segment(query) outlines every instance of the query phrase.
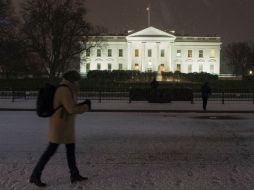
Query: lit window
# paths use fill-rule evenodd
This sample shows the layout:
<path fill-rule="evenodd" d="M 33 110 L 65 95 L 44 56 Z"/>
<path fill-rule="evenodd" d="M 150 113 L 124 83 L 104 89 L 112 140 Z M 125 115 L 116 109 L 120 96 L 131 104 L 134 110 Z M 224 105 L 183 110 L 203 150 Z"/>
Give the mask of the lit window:
<path fill-rule="evenodd" d="M 108 64 L 108 70 L 111 71 L 112 69 L 112 65 L 110 64 Z"/>
<path fill-rule="evenodd" d="M 123 49 L 119 49 L 119 57 L 123 57 Z"/>
<path fill-rule="evenodd" d="M 119 64 L 119 70 L 123 70 L 123 64 Z"/>
<path fill-rule="evenodd" d="M 165 57 L 165 50 L 161 50 L 161 57 Z"/>
<path fill-rule="evenodd" d="M 199 50 L 199 58 L 203 58 L 204 57 L 203 52 L 203 50 Z"/>
<path fill-rule="evenodd" d="M 112 57 L 112 49 L 108 49 L 108 57 Z"/>
<path fill-rule="evenodd" d="M 182 72 L 181 71 L 181 64 L 177 64 L 177 66 L 176 71 Z"/>
<path fill-rule="evenodd" d="M 190 63 L 188 66 L 188 73 L 192 73 L 192 65 Z"/>
<path fill-rule="evenodd" d="M 181 50 L 177 50 L 177 57 L 181 57 Z"/>
<path fill-rule="evenodd" d="M 210 58 L 215 58 L 215 49 L 211 49 L 210 52 Z"/>
<path fill-rule="evenodd" d="M 86 65 L 86 72 L 89 72 L 90 70 L 90 64 L 88 62 Z"/>
<path fill-rule="evenodd" d="M 97 66 L 97 70 L 101 70 L 101 64 L 98 63 Z"/>
<path fill-rule="evenodd" d="M 138 72 L 139 68 L 139 64 L 135 64 L 134 69 L 135 70 L 137 70 Z"/>
<path fill-rule="evenodd" d="M 164 64 L 160 64 L 160 70 L 159 68 L 160 72 L 164 72 L 165 71 L 165 67 Z"/>
<path fill-rule="evenodd" d="M 135 57 L 139 57 L 139 50 L 137 49 L 135 49 Z"/>
<path fill-rule="evenodd" d="M 148 64 L 148 70 L 152 70 L 152 66 L 153 66 L 151 61 L 149 61 Z"/>
<path fill-rule="evenodd" d="M 89 57 L 90 57 L 90 49 L 87 49 L 86 52 L 86 56 Z"/>
<path fill-rule="evenodd" d="M 152 57 L 152 50 L 150 49 L 148 49 L 148 57 Z"/>
<path fill-rule="evenodd" d="M 188 58 L 192 58 L 192 50 L 188 50 Z"/>
<path fill-rule="evenodd" d="M 97 57 L 101 57 L 101 49 L 97 49 Z"/>

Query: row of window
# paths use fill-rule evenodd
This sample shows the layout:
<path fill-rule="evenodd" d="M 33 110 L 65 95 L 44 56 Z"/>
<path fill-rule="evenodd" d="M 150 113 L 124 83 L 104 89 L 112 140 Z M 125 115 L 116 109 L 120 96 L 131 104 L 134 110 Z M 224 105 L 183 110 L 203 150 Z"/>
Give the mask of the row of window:
<path fill-rule="evenodd" d="M 160 64 L 159 68 L 158 68 L 160 71 L 164 71 L 165 69 L 164 64 Z M 181 64 L 177 64 L 176 67 L 176 71 L 182 72 L 181 71 Z M 189 64 L 188 67 L 188 73 L 189 73 L 193 72 L 192 67 L 193 66 Z M 139 64 L 135 63 L 137 64 L 135 64 L 133 69 L 136 70 L 140 70 Z M 90 64 L 88 64 L 90 63 L 86 64 L 86 72 L 90 71 Z M 107 70 L 111 71 L 112 69 L 112 64 L 108 64 L 107 66 Z M 203 65 L 201 64 L 199 64 L 199 72 L 203 72 Z M 214 65 L 210 65 L 210 72 L 213 73 L 214 73 Z M 118 70 L 123 70 L 123 64 L 118 64 Z M 101 70 L 101 65 L 99 62 L 97 65 L 97 70 Z M 148 68 L 148 72 L 150 69 L 152 72 L 152 68 Z"/>
<path fill-rule="evenodd" d="M 210 49 L 209 56 L 211 58 L 215 58 L 215 49 Z M 204 50 L 198 50 L 198 57 L 200 58 L 204 58 Z M 192 58 L 193 56 L 193 50 L 188 50 L 187 55 L 188 58 Z M 139 57 L 140 56 L 139 49 L 135 49 L 134 51 L 134 55 L 135 57 Z M 182 50 L 177 50 L 176 52 L 176 56 L 179 57 L 183 56 L 182 55 Z M 101 57 L 102 55 L 102 51 L 101 49 L 97 49 L 97 57 Z M 119 57 L 123 57 L 123 49 L 119 49 L 118 51 L 118 55 Z M 147 55 L 148 57 L 152 57 L 152 49 L 148 49 L 147 51 Z M 160 57 L 165 57 L 165 51 L 163 48 L 160 52 Z M 112 57 L 112 49 L 108 49 L 108 57 Z M 89 48 L 86 52 L 86 56 L 89 57 L 90 57 L 90 50 Z"/>
<path fill-rule="evenodd" d="M 139 49 L 135 49 L 134 51 L 134 55 L 135 57 L 139 57 Z M 148 49 L 147 51 L 147 55 L 148 57 L 152 57 L 152 49 Z M 165 57 L 165 51 L 163 48 L 160 52 L 160 57 Z"/>
<path fill-rule="evenodd" d="M 176 71 L 182 72 L 181 71 L 181 64 L 177 64 L 176 67 Z M 188 73 L 192 73 L 193 72 L 192 65 L 188 65 Z M 199 68 L 198 72 L 203 72 L 204 70 L 203 69 L 203 65 L 201 64 L 199 64 Z M 210 65 L 210 72 L 213 73 L 214 73 L 214 65 Z"/>
<path fill-rule="evenodd" d="M 209 56 L 211 58 L 215 58 L 215 49 L 210 49 Z M 200 58 L 204 58 L 204 51 L 203 50 L 199 50 L 198 53 L 198 57 Z M 188 55 L 187 56 L 188 58 L 192 58 L 193 56 L 193 50 L 188 50 Z M 181 57 L 181 50 L 177 50 L 177 55 L 176 53 L 177 57 Z"/>
<path fill-rule="evenodd" d="M 158 70 L 162 72 L 166 70 L 165 69 L 164 64 L 161 64 L 158 69 Z M 182 72 L 180 71 L 182 71 L 181 68 L 181 64 L 177 64 L 176 67 L 176 71 Z M 193 72 L 192 65 L 188 65 L 188 73 L 192 73 Z M 200 63 L 198 72 L 202 72 L 204 71 L 203 69 L 203 65 L 201 64 Z M 140 70 L 139 64 L 135 64 L 134 66 L 134 70 L 138 70 L 136 71 Z M 210 65 L 210 72 L 213 73 L 214 73 L 214 65 Z M 147 71 L 152 71 L 152 69 L 150 68 L 148 68 Z"/>
<path fill-rule="evenodd" d="M 102 55 L 102 50 L 101 49 L 97 49 L 97 57 L 101 57 Z M 118 51 L 118 55 L 119 57 L 123 57 L 123 49 L 119 49 Z M 86 49 L 86 56 L 89 57 L 91 56 L 91 53 L 89 48 L 87 51 Z M 112 57 L 112 49 L 108 49 L 108 57 Z"/>
<path fill-rule="evenodd" d="M 209 57 L 211 58 L 215 58 L 215 49 L 210 49 L 210 50 L 209 54 L 210 53 Z M 199 50 L 198 55 L 199 58 L 204 58 L 204 50 Z M 188 58 L 192 58 L 193 56 L 193 50 L 188 50 L 187 58 L 188 56 Z M 182 56 L 182 52 L 181 50 L 177 50 L 176 55 L 177 57 L 181 57 Z M 147 54 L 148 57 L 152 57 L 152 49 L 148 49 Z M 136 56 L 134 57 L 139 57 L 139 49 L 135 49 L 134 55 Z M 165 57 L 165 50 L 161 50 L 160 55 L 161 57 Z"/>
<path fill-rule="evenodd" d="M 90 71 L 90 65 L 88 62 L 86 65 L 86 72 Z M 123 64 L 118 64 L 118 70 L 123 70 Z M 112 64 L 108 64 L 107 67 L 107 69 L 111 71 L 112 69 Z M 97 70 L 101 70 L 101 65 L 99 62 L 97 65 Z"/>

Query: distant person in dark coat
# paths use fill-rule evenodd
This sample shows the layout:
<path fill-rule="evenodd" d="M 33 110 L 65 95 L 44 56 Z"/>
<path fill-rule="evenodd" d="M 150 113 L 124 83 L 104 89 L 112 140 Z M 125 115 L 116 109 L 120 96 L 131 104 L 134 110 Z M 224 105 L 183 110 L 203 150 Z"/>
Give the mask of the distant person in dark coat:
<path fill-rule="evenodd" d="M 157 90 L 157 89 L 159 85 L 158 81 L 156 79 L 155 77 L 151 83 L 151 88 L 155 90 Z"/>
<path fill-rule="evenodd" d="M 208 82 L 206 82 L 202 85 L 201 90 L 202 97 L 203 103 L 203 110 L 206 111 L 206 110 L 208 99 L 211 93 L 211 88 L 209 86 Z"/>
<path fill-rule="evenodd" d="M 155 102 L 156 102 L 159 95 L 158 94 L 157 89 L 159 85 L 158 80 L 157 82 L 156 78 L 154 78 L 150 85 L 151 85 L 151 96 L 150 101 Z"/>

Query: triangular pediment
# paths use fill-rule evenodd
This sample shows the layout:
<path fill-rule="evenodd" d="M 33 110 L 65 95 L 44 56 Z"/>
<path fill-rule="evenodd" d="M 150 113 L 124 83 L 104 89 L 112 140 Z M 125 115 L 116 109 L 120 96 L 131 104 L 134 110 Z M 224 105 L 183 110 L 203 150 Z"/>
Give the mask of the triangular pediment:
<path fill-rule="evenodd" d="M 158 29 L 151 26 L 151 27 L 146 28 L 142 30 L 129 35 L 128 37 L 161 37 L 166 38 L 164 37 L 169 38 L 176 38 L 175 36 L 171 34 Z"/>

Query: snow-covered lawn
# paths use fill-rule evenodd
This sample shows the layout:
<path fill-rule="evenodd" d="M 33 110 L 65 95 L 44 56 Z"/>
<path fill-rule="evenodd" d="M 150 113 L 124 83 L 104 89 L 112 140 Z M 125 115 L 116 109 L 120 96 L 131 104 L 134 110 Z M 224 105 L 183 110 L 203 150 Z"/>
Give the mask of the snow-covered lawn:
<path fill-rule="evenodd" d="M 48 164 L 41 179 L 49 185 L 46 189 L 53 190 L 85 189 L 90 190 L 179 190 L 254 190 L 254 118 L 253 114 L 179 113 L 102 113 L 92 112 L 78 116 L 76 129 L 77 149 L 77 160 L 81 174 L 89 177 L 88 181 L 73 185 L 70 184 L 64 146 L 61 146 L 57 153 Z M 31 171 L 47 144 L 47 119 L 38 118 L 34 112 L 0 112 L 0 190 L 26 190 L 39 189 L 27 182 Z"/>

